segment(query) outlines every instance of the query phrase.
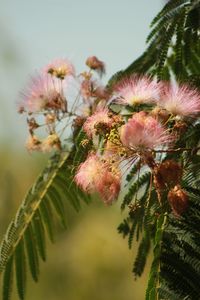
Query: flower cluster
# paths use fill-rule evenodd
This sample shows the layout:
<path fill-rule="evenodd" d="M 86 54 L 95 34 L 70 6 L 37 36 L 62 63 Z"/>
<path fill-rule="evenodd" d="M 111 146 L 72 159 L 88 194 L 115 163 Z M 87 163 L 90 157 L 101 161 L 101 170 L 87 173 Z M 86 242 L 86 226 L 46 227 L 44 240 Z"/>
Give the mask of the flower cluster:
<path fill-rule="evenodd" d="M 32 78 L 28 87 L 23 93 L 19 106 L 19 111 L 28 113 L 28 125 L 30 136 L 27 142 L 27 147 L 29 151 L 36 150 L 49 151 L 53 149 L 62 150 L 62 136 L 66 139 L 65 130 L 72 123 L 72 131 L 81 130 L 86 134 L 81 142 L 82 147 L 90 142 L 91 146 L 86 160 L 77 167 L 74 182 L 87 193 L 97 193 L 105 204 L 110 204 L 119 197 L 120 187 L 124 184 L 123 174 L 138 162 L 141 168 L 148 168 L 152 174 L 150 187 L 154 186 L 156 191 L 159 204 L 163 205 L 162 195 L 167 192 L 168 205 L 176 216 L 180 216 L 186 209 L 188 205 L 188 195 L 181 187 L 182 173 L 182 165 L 174 159 L 165 159 L 167 153 L 175 153 L 179 151 L 187 151 L 176 146 L 181 138 L 182 134 L 191 124 L 195 123 L 200 114 L 200 95 L 197 90 L 187 85 L 165 82 L 156 82 L 156 80 L 146 76 L 139 76 L 135 75 L 120 81 L 108 89 L 100 83 L 100 78 L 105 72 L 105 64 L 96 57 L 91 55 L 86 61 L 86 65 L 90 69 L 76 75 L 74 66 L 67 60 L 56 60 L 46 66 L 39 74 Z M 70 110 L 66 91 L 70 90 L 72 81 L 76 82 L 78 87 L 74 102 Z M 41 141 L 34 132 L 44 125 L 49 135 Z M 44 124 L 39 124 L 35 116 L 44 118 Z"/>
<path fill-rule="evenodd" d="M 108 93 L 106 89 L 94 75 L 93 71 L 101 75 L 105 72 L 105 64 L 94 56 L 86 59 L 86 64 L 90 69 L 80 74 L 76 74 L 73 64 L 68 59 L 56 59 L 44 67 L 31 78 L 26 88 L 21 92 L 21 96 L 18 105 L 18 112 L 27 114 L 27 120 L 29 135 L 26 146 L 29 151 L 41 151 L 48 152 L 52 150 L 62 150 L 63 141 L 66 137 L 64 132 L 73 124 L 75 128 L 78 124 L 82 124 L 86 117 L 90 115 L 97 108 L 103 110 L 108 97 Z M 71 92 L 71 87 L 76 85 L 76 90 L 73 95 L 75 99 L 74 103 L 70 103 L 68 96 Z M 96 129 L 85 129 L 89 134 Z M 95 126 L 95 121 L 93 125 Z"/>

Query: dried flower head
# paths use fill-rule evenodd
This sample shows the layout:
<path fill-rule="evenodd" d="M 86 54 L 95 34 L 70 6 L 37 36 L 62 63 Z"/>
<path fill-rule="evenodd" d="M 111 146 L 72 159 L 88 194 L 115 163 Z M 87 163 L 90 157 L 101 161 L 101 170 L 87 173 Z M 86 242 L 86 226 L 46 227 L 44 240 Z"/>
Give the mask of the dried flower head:
<path fill-rule="evenodd" d="M 46 114 L 45 118 L 45 122 L 47 125 L 52 124 L 54 124 L 56 121 L 56 115 L 53 113 L 50 113 Z"/>
<path fill-rule="evenodd" d="M 70 76 L 74 76 L 75 74 L 75 69 L 74 67 L 68 60 L 64 59 L 57 59 L 53 61 L 44 68 L 44 72 L 52 75 L 62 80 L 66 78 L 64 77 Z"/>
<path fill-rule="evenodd" d="M 21 109 L 23 107 L 24 110 L 30 112 L 28 113 L 33 113 L 43 111 L 49 109 L 60 109 L 65 110 L 66 108 L 66 100 L 63 94 L 62 86 L 58 80 L 55 77 L 54 81 L 51 76 L 47 74 L 39 74 L 39 75 L 32 77 L 26 90 L 22 94 L 22 99 L 19 104 Z"/>
<path fill-rule="evenodd" d="M 121 104 L 130 105 L 130 106 L 145 103 L 155 103 L 159 98 L 160 87 L 158 83 L 155 81 L 150 79 L 150 78 L 143 76 L 132 76 L 132 77 L 121 81 L 120 83 L 116 85 L 115 90 L 117 95 L 117 99 L 115 101 Z"/>
<path fill-rule="evenodd" d="M 145 112 L 141 111 L 141 112 L 134 114 L 132 118 L 130 118 L 126 124 L 121 127 L 120 133 L 120 137 L 123 145 L 133 150 L 139 151 L 147 149 L 154 149 L 159 146 L 168 144 L 170 142 L 171 138 L 169 134 L 166 130 L 156 119 L 151 116 L 147 115 Z"/>
<path fill-rule="evenodd" d="M 95 112 L 94 114 L 87 118 L 83 126 L 83 129 L 90 138 L 91 138 L 97 133 L 98 127 L 99 125 L 101 128 L 106 127 L 107 129 L 111 128 L 113 122 L 112 118 L 108 116 L 108 112 L 109 112 L 107 108 L 103 108 L 105 109 L 101 109 Z"/>
<path fill-rule="evenodd" d="M 26 147 L 28 151 L 32 152 L 33 151 L 37 151 L 41 150 L 41 141 L 34 135 L 30 135 L 26 143 Z"/>
<path fill-rule="evenodd" d="M 162 123 L 164 124 L 168 121 L 170 117 L 170 113 L 164 109 L 157 106 L 150 112 L 151 116 L 152 116 L 157 119 Z"/>
<path fill-rule="evenodd" d="M 83 98 L 87 103 L 89 99 L 90 100 L 92 99 L 90 98 L 108 99 L 109 95 L 109 94 L 105 87 L 102 86 L 98 84 L 98 82 L 94 80 L 86 80 L 86 79 L 82 81 L 81 85 L 81 89 L 80 91 Z"/>
<path fill-rule="evenodd" d="M 168 196 L 168 200 L 173 212 L 175 216 L 179 217 L 180 216 L 187 210 L 188 206 L 188 196 L 186 192 L 178 185 L 169 191 Z"/>
<path fill-rule="evenodd" d="M 162 107 L 171 113 L 171 114 L 180 116 L 185 117 L 194 117 L 195 115 L 200 113 L 200 94 L 196 89 L 192 89 L 192 88 L 186 85 L 181 85 L 181 86 L 165 83 L 162 87 L 161 99 L 158 102 L 158 106 Z"/>
<path fill-rule="evenodd" d="M 34 130 L 38 128 L 39 126 L 39 125 L 36 121 L 34 117 L 30 117 L 32 118 L 27 118 L 27 122 L 29 131 L 32 136 L 34 131 Z"/>
<path fill-rule="evenodd" d="M 105 66 L 104 62 L 100 61 L 96 56 L 92 56 L 88 57 L 86 61 L 86 65 L 91 69 L 96 71 L 101 75 L 105 73 Z"/>
<path fill-rule="evenodd" d="M 41 148 L 43 152 L 49 152 L 53 150 L 53 149 L 56 150 L 61 150 L 61 143 L 60 139 L 56 133 L 54 133 L 47 136 L 47 137 L 42 143 Z"/>

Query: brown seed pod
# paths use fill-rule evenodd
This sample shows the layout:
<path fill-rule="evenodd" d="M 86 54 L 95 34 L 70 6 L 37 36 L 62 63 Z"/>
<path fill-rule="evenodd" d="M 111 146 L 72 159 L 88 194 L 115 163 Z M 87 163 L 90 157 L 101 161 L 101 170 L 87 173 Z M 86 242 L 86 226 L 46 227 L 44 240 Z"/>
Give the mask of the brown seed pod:
<path fill-rule="evenodd" d="M 167 160 L 158 165 L 154 168 L 154 180 L 155 186 L 159 189 L 164 189 L 167 187 L 171 187 L 176 185 L 179 184 L 182 176 L 182 168 L 176 161 L 172 160 Z"/>
<path fill-rule="evenodd" d="M 188 206 L 188 196 L 186 192 L 178 185 L 177 185 L 172 189 L 170 190 L 167 197 L 170 205 L 175 216 L 179 217 L 180 216 L 187 210 Z"/>

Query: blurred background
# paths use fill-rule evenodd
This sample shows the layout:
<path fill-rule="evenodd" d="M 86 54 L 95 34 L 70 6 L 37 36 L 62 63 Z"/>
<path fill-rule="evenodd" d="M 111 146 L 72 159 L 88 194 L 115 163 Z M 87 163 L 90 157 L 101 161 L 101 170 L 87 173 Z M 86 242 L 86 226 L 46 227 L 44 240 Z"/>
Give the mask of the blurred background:
<path fill-rule="evenodd" d="M 17 113 L 16 104 L 19 99 L 19 93 L 25 86 L 30 75 L 55 58 L 68 58 L 73 62 L 78 73 L 84 70 L 84 63 L 88 56 L 95 55 L 106 63 L 107 72 L 104 81 L 108 80 L 114 73 L 126 67 L 142 53 L 145 48 L 145 39 L 149 31 L 149 25 L 152 19 L 161 8 L 164 1 L 160 0 L 126 0 L 122 1 L 110 0 L 93 1 L 89 0 L 82 1 L 56 0 L 36 0 L 32 1 L 22 0 L 0 0 L 0 101 L 1 105 L 0 116 L 0 238 L 4 235 L 5 230 L 27 190 L 47 161 L 46 154 L 29 154 L 25 149 L 24 144 L 27 137 L 25 118 Z M 117 203 L 109 208 L 100 203 L 94 203 L 88 207 L 84 206 L 79 215 L 68 209 L 68 230 L 64 232 L 59 232 L 56 243 L 48 246 L 48 260 L 46 264 L 41 263 L 41 276 L 38 284 L 33 283 L 29 278 L 28 282 L 27 295 L 27 300 L 63 300 L 67 299 L 74 300 L 143 300 L 147 281 L 148 264 L 144 277 L 135 281 L 131 272 L 135 250 L 128 250 L 128 244 L 118 234 L 116 229 L 123 217 Z"/>

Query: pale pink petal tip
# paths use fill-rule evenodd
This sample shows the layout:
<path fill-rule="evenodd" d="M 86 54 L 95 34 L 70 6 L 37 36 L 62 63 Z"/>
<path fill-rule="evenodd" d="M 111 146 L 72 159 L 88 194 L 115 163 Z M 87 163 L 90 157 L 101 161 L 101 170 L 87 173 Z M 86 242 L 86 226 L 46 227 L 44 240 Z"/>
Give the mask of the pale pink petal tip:
<path fill-rule="evenodd" d="M 119 84 L 117 84 L 115 88 L 116 96 L 117 97 L 115 101 L 121 104 L 129 105 L 131 106 L 139 104 L 148 103 L 155 103 L 158 101 L 159 97 L 160 90 L 160 86 L 156 81 L 149 78 L 150 77 L 142 76 L 132 76 L 132 77 L 121 81 Z"/>
<path fill-rule="evenodd" d="M 156 119 L 142 111 L 133 115 L 133 117 L 129 119 L 127 123 L 121 127 L 120 136 L 123 145 L 131 149 L 136 150 L 154 149 L 160 146 L 169 144 L 172 140 L 172 138 L 166 130 Z"/>
<path fill-rule="evenodd" d="M 21 94 L 21 99 L 18 104 L 21 111 L 24 110 L 30 113 L 40 112 L 50 108 L 57 109 L 65 109 L 66 101 L 62 90 L 62 86 L 57 78 L 52 79 L 51 75 L 47 74 L 39 74 L 32 76 L 30 81 L 25 90 Z"/>
<path fill-rule="evenodd" d="M 44 73 L 47 73 L 52 75 L 60 79 L 63 79 L 68 76 L 74 76 L 75 74 L 75 69 L 72 63 L 70 62 L 66 59 L 56 59 L 50 63 L 43 69 Z"/>
<path fill-rule="evenodd" d="M 109 165 L 101 160 L 96 154 L 90 154 L 86 160 L 86 161 L 81 164 L 78 169 L 74 179 L 75 179 L 76 184 L 86 192 L 90 193 L 98 193 L 101 198 L 105 204 L 111 204 L 118 196 L 120 189 L 120 179 L 121 179 L 119 171 L 112 172 Z"/>
<path fill-rule="evenodd" d="M 195 115 L 200 113 L 200 94 L 196 89 L 192 88 L 187 85 L 181 85 L 179 86 L 166 83 L 162 85 L 162 88 L 161 99 L 158 103 L 159 106 L 165 109 L 174 115 L 176 115 L 184 117 L 194 117 Z"/>

